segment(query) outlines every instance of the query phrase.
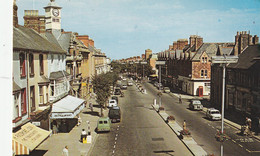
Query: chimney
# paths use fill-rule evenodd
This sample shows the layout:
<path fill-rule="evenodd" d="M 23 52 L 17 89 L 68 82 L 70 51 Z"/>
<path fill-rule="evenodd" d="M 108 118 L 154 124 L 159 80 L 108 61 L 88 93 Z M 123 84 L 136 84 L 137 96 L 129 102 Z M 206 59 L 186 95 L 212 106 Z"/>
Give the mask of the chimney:
<path fill-rule="evenodd" d="M 13 25 L 14 27 L 18 27 L 18 14 L 17 16 L 18 6 L 16 4 L 16 0 L 14 0 L 13 3 Z"/>
<path fill-rule="evenodd" d="M 203 38 L 199 36 L 196 36 L 195 41 L 195 50 L 196 52 L 203 43 Z"/>
<path fill-rule="evenodd" d="M 259 37 L 256 35 L 254 35 L 253 39 L 253 43 L 254 45 L 258 44 L 259 40 Z"/>
<path fill-rule="evenodd" d="M 185 46 L 188 45 L 188 40 L 186 39 L 180 39 L 178 40 L 177 41 L 177 49 L 180 50 L 184 49 Z"/>
<path fill-rule="evenodd" d="M 77 35 L 76 38 L 82 41 L 86 47 L 88 47 L 89 41 L 89 36 L 87 35 Z"/>

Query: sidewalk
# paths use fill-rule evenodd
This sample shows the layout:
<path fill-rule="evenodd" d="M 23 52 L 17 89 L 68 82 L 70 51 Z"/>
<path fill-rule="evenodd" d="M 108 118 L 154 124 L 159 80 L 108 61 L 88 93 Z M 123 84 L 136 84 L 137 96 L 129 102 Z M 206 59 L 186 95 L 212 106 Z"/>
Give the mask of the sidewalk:
<path fill-rule="evenodd" d="M 51 136 L 44 141 L 41 145 L 36 148 L 36 150 L 46 151 L 47 152 L 43 155 L 46 156 L 60 156 L 62 153 L 63 148 L 64 148 L 66 144 L 68 146 L 69 154 L 71 156 L 85 156 L 89 155 L 94 145 L 97 134 L 95 130 L 99 116 L 98 115 L 100 111 L 100 108 L 94 106 L 96 106 L 97 106 L 96 102 L 95 102 L 91 100 L 93 104 L 94 105 L 93 109 L 93 113 L 92 114 L 88 106 L 84 108 L 80 114 L 79 114 L 82 120 L 82 122 L 80 126 L 76 126 L 68 133 L 61 133 L 55 134 Z M 92 139 L 91 143 L 84 144 L 79 141 L 82 129 L 88 130 L 87 123 L 88 120 L 90 123 L 90 128 Z M 102 109 L 105 116 L 107 115 L 107 110 Z"/>
<path fill-rule="evenodd" d="M 235 120 L 231 120 L 233 121 L 226 119 L 228 118 L 224 118 L 224 121 L 227 124 L 239 130 L 241 130 L 241 123 L 243 123 L 242 121 L 238 121 L 238 117 L 230 117 L 231 114 L 227 114 L 225 110 L 225 115 L 224 117 L 227 117 L 228 115 L 230 119 L 237 119 Z M 182 98 L 182 99 L 186 99 L 189 100 L 194 99 L 198 99 L 202 100 L 205 99 L 209 99 L 209 97 L 208 96 L 204 97 L 200 97 L 196 96 L 187 95 L 176 93 L 170 93 L 171 96 L 179 97 L 180 94 Z M 253 137 L 258 140 L 260 141 L 260 137 L 258 134 L 258 136 L 253 134 Z M 203 110 L 204 114 L 205 112 L 206 114 L 207 108 L 204 107 Z"/>

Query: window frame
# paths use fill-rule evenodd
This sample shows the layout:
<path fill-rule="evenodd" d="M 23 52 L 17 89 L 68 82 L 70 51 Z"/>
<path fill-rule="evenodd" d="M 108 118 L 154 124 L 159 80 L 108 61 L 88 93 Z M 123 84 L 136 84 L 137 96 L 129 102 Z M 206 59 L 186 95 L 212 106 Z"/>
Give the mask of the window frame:
<path fill-rule="evenodd" d="M 20 53 L 19 55 L 20 67 L 20 77 L 26 77 L 25 61 L 25 54 L 24 53 Z"/>
<path fill-rule="evenodd" d="M 44 73 L 44 59 L 43 54 L 40 54 L 39 57 L 39 63 L 40 71 L 40 75 L 43 75 Z"/>
<path fill-rule="evenodd" d="M 21 110 L 22 116 L 26 114 L 27 114 L 27 110 L 26 99 L 26 88 L 22 88 L 24 89 L 21 89 L 21 100 L 20 98 L 21 104 Z"/>
<path fill-rule="evenodd" d="M 31 52 L 29 55 L 29 72 L 30 76 L 34 76 L 34 56 Z"/>
<path fill-rule="evenodd" d="M 35 86 L 30 86 L 30 98 L 31 108 L 31 112 L 35 111 L 36 110 L 35 99 Z"/>
<path fill-rule="evenodd" d="M 204 70 L 203 68 L 200 72 L 200 77 L 204 77 Z"/>

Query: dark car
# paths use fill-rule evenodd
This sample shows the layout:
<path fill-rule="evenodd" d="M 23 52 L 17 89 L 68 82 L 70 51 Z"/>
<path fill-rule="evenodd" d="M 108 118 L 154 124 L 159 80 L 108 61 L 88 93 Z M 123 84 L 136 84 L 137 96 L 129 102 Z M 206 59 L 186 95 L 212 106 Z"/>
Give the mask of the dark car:
<path fill-rule="evenodd" d="M 116 106 L 115 106 L 109 109 L 108 117 L 111 119 L 112 122 L 120 122 L 121 118 L 121 114 L 120 107 Z"/>
<path fill-rule="evenodd" d="M 113 99 L 117 101 L 118 104 L 118 97 L 116 96 L 112 96 L 111 99 Z"/>
<path fill-rule="evenodd" d="M 121 89 L 120 88 L 116 88 L 114 94 L 116 95 L 120 95 L 121 93 Z"/>

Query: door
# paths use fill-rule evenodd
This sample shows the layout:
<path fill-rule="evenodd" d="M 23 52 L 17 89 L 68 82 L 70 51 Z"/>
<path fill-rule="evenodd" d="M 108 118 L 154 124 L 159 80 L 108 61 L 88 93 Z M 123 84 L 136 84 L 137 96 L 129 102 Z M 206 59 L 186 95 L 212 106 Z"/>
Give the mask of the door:
<path fill-rule="evenodd" d="M 199 86 L 199 97 L 202 97 L 203 95 L 203 86 Z"/>

